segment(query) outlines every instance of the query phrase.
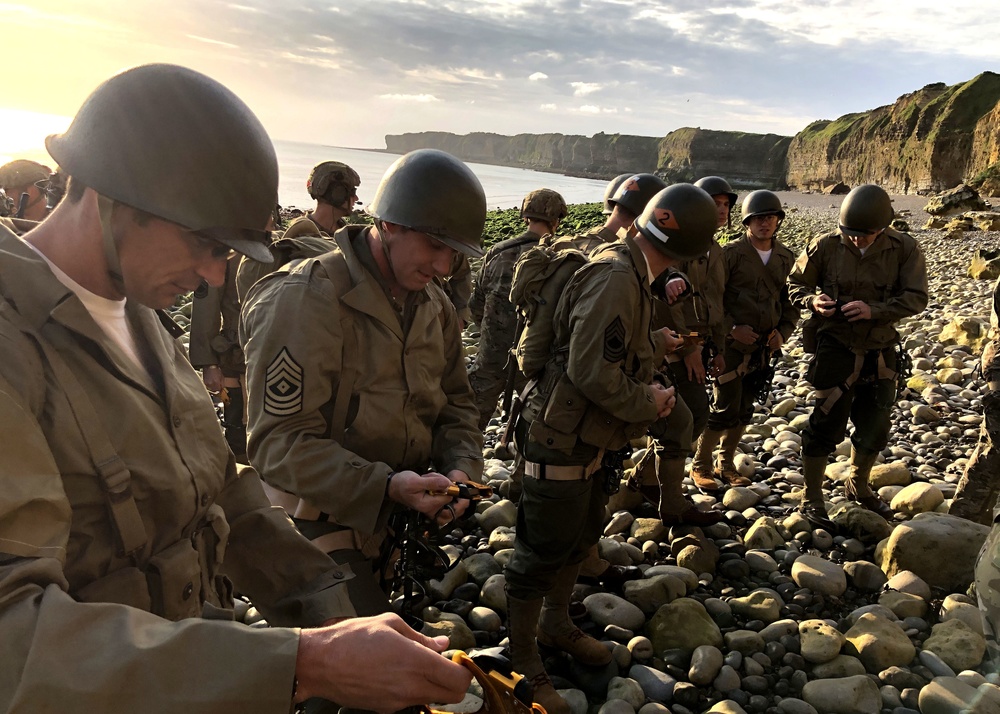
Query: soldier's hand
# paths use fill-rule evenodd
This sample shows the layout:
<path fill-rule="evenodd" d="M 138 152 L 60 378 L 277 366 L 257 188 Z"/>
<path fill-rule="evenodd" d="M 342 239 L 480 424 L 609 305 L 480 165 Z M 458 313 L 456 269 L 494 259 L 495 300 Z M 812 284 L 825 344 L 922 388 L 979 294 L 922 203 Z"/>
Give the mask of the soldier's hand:
<path fill-rule="evenodd" d="M 443 636 L 431 638 L 414 631 L 395 614 L 384 614 L 376 617 L 350 618 L 332 626 L 301 631 L 295 672 L 297 680 L 295 702 L 301 702 L 312 697 L 320 697 L 334 701 L 343 706 L 385 712 L 394 712 L 409 706 L 430 703 L 456 703 L 462 700 L 471 682 L 471 671 L 437 654 L 448 647 L 448 639 Z"/>
<path fill-rule="evenodd" d="M 723 354 L 720 353 L 715 355 L 710 365 L 709 375 L 713 377 L 717 377 L 722 374 L 725 368 L 725 359 Z"/>
<path fill-rule="evenodd" d="M 784 343 L 784 339 L 780 332 L 776 329 L 770 333 L 767 344 L 768 349 L 773 351 L 781 348 Z"/>
<path fill-rule="evenodd" d="M 652 385 L 654 400 L 658 411 L 657 418 L 663 418 L 669 415 L 676 402 L 675 391 L 674 386 L 666 387 L 658 383 L 653 383 Z"/>
<path fill-rule="evenodd" d="M 811 306 L 814 312 L 825 317 L 830 317 L 835 313 L 836 301 L 824 293 L 812 297 Z"/>
<path fill-rule="evenodd" d="M 682 278 L 674 278 L 667 282 L 664 288 L 665 297 L 668 304 L 673 304 L 680 295 L 684 293 L 687 287 L 686 281 Z"/>
<path fill-rule="evenodd" d="M 451 503 L 452 497 L 446 494 L 440 495 L 430 495 L 433 491 L 444 492 L 453 483 L 449 478 L 441 474 L 432 472 L 422 475 L 412 471 L 402 471 L 395 473 L 389 484 L 388 497 L 392 500 L 402 504 L 425 515 L 429 518 L 435 519 L 439 511 Z"/>
<path fill-rule="evenodd" d="M 699 384 L 705 384 L 706 374 L 702 358 L 702 346 L 684 356 L 684 363 L 687 373 L 688 379 Z"/>
<path fill-rule="evenodd" d="M 462 516 L 466 511 L 472 502 L 468 499 L 458 498 L 453 498 L 451 503 L 442 508 L 437 514 L 436 519 L 439 526 L 447 525 Z M 447 477 L 452 483 L 466 483 L 470 480 L 467 474 L 463 471 L 456 469 L 448 472 Z"/>
<path fill-rule="evenodd" d="M 202 368 L 203 381 L 209 392 L 217 394 L 222 391 L 224 384 L 224 379 L 221 368 L 216 365 L 209 365 Z"/>
<path fill-rule="evenodd" d="M 684 343 L 684 339 L 677 335 L 675 331 L 666 327 L 657 331 L 663 335 L 665 344 L 666 352 L 671 353 L 680 348 Z"/>
<path fill-rule="evenodd" d="M 759 335 L 748 325 L 737 325 L 733 327 L 731 334 L 736 341 L 746 345 L 752 345 L 759 339 Z"/>
<path fill-rule="evenodd" d="M 858 300 L 847 303 L 841 308 L 841 312 L 846 316 L 849 322 L 861 320 L 867 320 L 871 319 L 871 309 L 869 305 L 862 301 Z"/>

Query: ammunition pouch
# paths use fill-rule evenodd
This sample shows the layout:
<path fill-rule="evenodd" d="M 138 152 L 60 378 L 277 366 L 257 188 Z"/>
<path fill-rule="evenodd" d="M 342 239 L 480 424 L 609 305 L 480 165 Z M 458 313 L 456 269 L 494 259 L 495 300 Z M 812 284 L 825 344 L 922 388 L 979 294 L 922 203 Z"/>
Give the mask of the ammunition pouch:
<path fill-rule="evenodd" d="M 79 602 L 110 602 L 132 606 L 173 621 L 189 618 L 207 616 L 211 619 L 232 618 L 233 590 L 231 582 L 219 572 L 223 559 L 229 527 L 221 507 L 213 504 L 209 509 L 201 527 L 189 537 L 184 537 L 152 556 L 143 567 L 124 567 L 90 583 L 72 594 Z"/>
<path fill-rule="evenodd" d="M 527 432 L 528 440 L 536 442 L 548 449 L 560 452 L 570 456 L 578 441 L 599 449 L 618 450 L 632 439 L 644 434 L 650 423 L 628 423 L 610 414 L 588 400 L 563 372 L 548 397 L 538 419 L 531 422 Z"/>

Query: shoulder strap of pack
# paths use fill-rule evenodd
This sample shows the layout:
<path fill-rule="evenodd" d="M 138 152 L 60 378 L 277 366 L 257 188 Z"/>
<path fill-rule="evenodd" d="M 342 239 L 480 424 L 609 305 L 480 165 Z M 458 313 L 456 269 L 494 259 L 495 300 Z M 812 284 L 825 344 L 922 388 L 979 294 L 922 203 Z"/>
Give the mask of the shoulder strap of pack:
<path fill-rule="evenodd" d="M 131 474 L 124 462 L 111 444 L 90 399 L 71 370 L 53 346 L 33 329 L 21 315 L 6 301 L 2 300 L 0 304 L 0 315 L 7 319 L 36 344 L 45 357 L 65 395 L 84 440 L 92 463 L 99 477 L 116 535 L 118 556 L 135 559 L 147 543 L 147 535 L 131 487 Z"/>
<path fill-rule="evenodd" d="M 340 303 L 338 307 L 341 321 L 342 349 L 341 370 L 333 407 L 328 434 L 331 439 L 339 443 L 343 442 L 350 399 L 357 375 L 357 341 L 350 309 Z M 321 262 L 337 291 L 337 301 L 353 287 L 349 269 L 343 252 L 351 250 L 348 232 L 343 230 L 336 232 L 334 238 L 341 251 L 325 254 Z"/>

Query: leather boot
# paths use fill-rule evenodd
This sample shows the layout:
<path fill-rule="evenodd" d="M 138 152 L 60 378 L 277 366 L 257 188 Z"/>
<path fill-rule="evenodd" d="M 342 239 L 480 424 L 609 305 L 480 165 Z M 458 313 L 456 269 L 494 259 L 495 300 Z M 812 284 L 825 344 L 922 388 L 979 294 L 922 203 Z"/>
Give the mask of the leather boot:
<path fill-rule="evenodd" d="M 828 518 L 822 491 L 822 485 L 827 464 L 827 456 L 804 456 L 802 458 L 802 469 L 805 482 L 805 495 L 800 511 L 813 526 L 827 530 L 833 533 L 836 529 L 836 525 Z"/>
<path fill-rule="evenodd" d="M 712 525 L 719 522 L 723 517 L 721 513 L 704 511 L 697 508 L 684 497 L 682 486 L 685 462 L 684 458 L 674 458 L 659 460 L 657 474 L 660 484 L 660 496 L 659 511 L 662 523 L 667 526 L 684 524 L 702 526 Z"/>
<path fill-rule="evenodd" d="M 734 461 L 736 452 L 746 428 L 746 425 L 737 425 L 724 432 L 719 460 L 718 474 L 729 486 L 745 486 L 750 485 L 751 481 L 738 473 Z"/>
<path fill-rule="evenodd" d="M 523 600 L 513 597 L 507 594 L 508 613 L 508 635 L 512 669 L 525 677 L 534 688 L 533 701 L 542 705 L 547 713 L 558 714 L 572 714 L 570 707 L 554 688 L 545 670 L 535 642 L 535 635 L 543 602 L 542 598 Z"/>
<path fill-rule="evenodd" d="M 892 519 L 894 511 L 882 501 L 872 490 L 869 483 L 870 472 L 877 459 L 878 453 L 862 454 L 852 449 L 851 470 L 850 477 L 845 483 L 845 491 L 848 499 L 859 503 L 865 508 L 878 514 L 887 520 Z"/>
<path fill-rule="evenodd" d="M 580 564 L 564 565 L 559 571 L 551 589 L 544 599 L 536 633 L 538 642 L 543 645 L 561 650 L 570 654 L 578 662 L 587 666 L 602 666 L 611 661 L 611 651 L 595 639 L 587 635 L 574 625 L 569 615 L 569 607 L 574 586 L 580 570 Z"/>
<path fill-rule="evenodd" d="M 698 441 L 691 468 L 691 477 L 697 488 L 703 492 L 717 492 L 720 487 L 713 474 L 712 462 L 715 449 L 724 435 L 722 431 L 706 428 L 701 435 Z"/>

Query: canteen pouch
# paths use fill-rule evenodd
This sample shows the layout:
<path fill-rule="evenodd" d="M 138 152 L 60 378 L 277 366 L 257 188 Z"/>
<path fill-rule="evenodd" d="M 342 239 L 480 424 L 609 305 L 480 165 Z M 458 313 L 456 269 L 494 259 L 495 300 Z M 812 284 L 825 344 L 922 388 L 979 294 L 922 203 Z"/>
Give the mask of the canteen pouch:
<path fill-rule="evenodd" d="M 88 584 L 72 594 L 76 601 L 88 603 L 114 603 L 130 606 L 145 611 L 151 611 L 151 602 L 147 580 L 145 573 L 136 567 L 125 567 L 111 573 Z"/>
<path fill-rule="evenodd" d="M 199 554 L 192 544 L 191 539 L 183 538 L 149 559 L 146 575 L 149 593 L 152 603 L 152 612 L 172 621 L 201 616 L 202 608 L 201 588 L 202 584 L 202 572 L 199 560 Z"/>

